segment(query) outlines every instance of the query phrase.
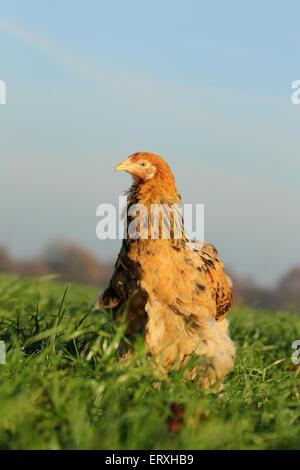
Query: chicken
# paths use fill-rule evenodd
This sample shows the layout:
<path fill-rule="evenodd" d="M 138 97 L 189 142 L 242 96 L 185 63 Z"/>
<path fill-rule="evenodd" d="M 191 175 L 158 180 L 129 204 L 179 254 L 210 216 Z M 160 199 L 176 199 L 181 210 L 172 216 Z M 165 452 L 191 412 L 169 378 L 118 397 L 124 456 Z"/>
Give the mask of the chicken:
<path fill-rule="evenodd" d="M 96 305 L 100 308 L 112 309 L 118 317 L 125 307 L 128 325 L 127 336 L 132 339 L 137 332 L 143 335 L 147 350 L 161 369 L 166 371 L 182 368 L 190 357 L 199 358 L 190 370 L 188 375 L 191 380 L 197 380 L 203 387 L 221 385 L 224 377 L 234 366 L 235 346 L 229 336 L 226 316 L 232 304 L 232 288 L 230 278 L 225 274 L 223 264 L 214 246 L 210 244 L 190 241 L 185 232 L 180 210 L 181 199 L 176 187 L 175 179 L 167 163 L 162 157 L 146 152 L 140 152 L 132 155 L 116 167 L 116 171 L 127 171 L 133 178 L 133 183 L 127 194 L 127 226 L 132 225 L 141 206 L 147 208 L 144 217 L 139 218 L 136 227 L 137 236 L 124 238 L 122 245 L 109 286 L 99 298 Z M 159 217 L 158 225 L 150 215 L 152 209 L 159 204 L 164 210 Z M 168 221 L 169 237 L 165 237 L 163 231 Z M 166 213 L 171 215 L 166 223 Z"/>

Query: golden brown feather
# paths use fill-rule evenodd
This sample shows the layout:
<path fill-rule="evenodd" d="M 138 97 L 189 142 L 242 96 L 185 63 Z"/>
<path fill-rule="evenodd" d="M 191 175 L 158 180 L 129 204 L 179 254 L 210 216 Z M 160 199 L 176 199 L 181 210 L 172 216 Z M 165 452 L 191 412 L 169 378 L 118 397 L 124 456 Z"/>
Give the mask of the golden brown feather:
<path fill-rule="evenodd" d="M 162 234 L 163 216 L 160 220 L 158 237 L 154 239 L 124 239 L 109 286 L 97 303 L 99 307 L 113 308 L 117 315 L 126 306 L 129 326 L 127 333 L 129 337 L 137 333 L 143 333 L 148 351 L 162 368 L 167 370 L 182 367 L 190 356 L 199 356 L 199 366 L 190 371 L 190 378 L 195 379 L 199 371 L 201 376 L 199 380 L 202 385 L 220 384 L 228 371 L 234 366 L 235 347 L 228 333 L 228 323 L 225 317 L 232 304 L 231 281 L 224 271 L 224 267 L 216 249 L 212 245 L 191 242 L 185 233 L 181 217 L 180 222 L 181 238 L 175 237 L 174 226 L 170 231 L 171 237 L 165 240 Z M 116 167 L 117 171 L 127 171 L 133 176 L 133 183 L 128 193 L 127 219 L 128 225 L 133 220 L 130 211 L 134 204 L 143 204 L 150 211 L 153 204 L 162 204 L 167 207 L 180 206 L 181 200 L 176 188 L 175 179 L 167 163 L 162 157 L 145 152 L 140 152 L 133 155 Z M 149 223 L 148 236 L 152 230 Z"/>

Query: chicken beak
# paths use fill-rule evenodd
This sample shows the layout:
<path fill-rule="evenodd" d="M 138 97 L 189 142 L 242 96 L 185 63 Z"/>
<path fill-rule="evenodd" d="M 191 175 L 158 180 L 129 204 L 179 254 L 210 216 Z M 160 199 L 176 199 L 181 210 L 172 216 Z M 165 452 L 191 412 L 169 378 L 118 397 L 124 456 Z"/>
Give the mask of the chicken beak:
<path fill-rule="evenodd" d="M 116 165 L 115 170 L 116 172 L 125 171 L 130 171 L 131 165 L 130 167 L 130 162 L 127 160 L 124 161 Z"/>

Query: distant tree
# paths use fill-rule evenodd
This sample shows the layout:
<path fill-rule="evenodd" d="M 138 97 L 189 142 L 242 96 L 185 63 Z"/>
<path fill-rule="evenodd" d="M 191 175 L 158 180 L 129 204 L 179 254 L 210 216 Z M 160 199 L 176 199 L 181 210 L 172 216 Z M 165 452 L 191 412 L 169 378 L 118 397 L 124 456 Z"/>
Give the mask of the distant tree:
<path fill-rule="evenodd" d="M 48 274 L 48 268 L 46 264 L 41 261 L 37 259 L 28 259 L 30 260 L 17 261 L 14 263 L 13 268 L 13 272 L 21 276 L 28 277 L 39 277 Z"/>
<path fill-rule="evenodd" d="M 12 261 L 6 249 L 5 248 L 0 246 L 0 272 L 10 272 L 12 269 Z"/>
<path fill-rule="evenodd" d="M 46 249 L 42 255 L 42 259 L 48 268 L 48 272 L 60 274 L 62 279 L 66 281 L 73 281 L 81 283 L 97 285 L 99 286 L 103 277 L 102 269 L 98 261 L 90 252 L 78 245 L 72 243 L 57 241 L 59 242 L 53 242 L 46 247 Z"/>
<path fill-rule="evenodd" d="M 282 308 L 289 309 L 300 310 L 300 267 L 295 267 L 286 274 L 282 278 L 279 282 L 276 289 L 276 294 L 279 306 Z"/>
<path fill-rule="evenodd" d="M 234 273 L 228 272 L 233 282 L 233 296 L 235 305 L 247 305 L 251 307 L 258 308 L 269 308 L 276 307 L 277 299 L 274 290 L 262 287 L 256 284 L 254 280 L 250 278 L 244 278 L 240 277 Z"/>
<path fill-rule="evenodd" d="M 271 289 L 255 286 L 257 285 L 253 285 L 248 287 L 244 291 L 244 301 L 246 305 L 256 308 L 262 308 L 267 309 L 276 307 L 276 297 L 273 290 Z"/>

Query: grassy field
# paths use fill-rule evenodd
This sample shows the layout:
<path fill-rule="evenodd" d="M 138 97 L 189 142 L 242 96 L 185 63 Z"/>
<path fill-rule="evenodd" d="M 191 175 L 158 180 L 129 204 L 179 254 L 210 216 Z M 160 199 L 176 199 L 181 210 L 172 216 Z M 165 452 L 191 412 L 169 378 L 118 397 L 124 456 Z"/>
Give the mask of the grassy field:
<path fill-rule="evenodd" d="M 95 311 L 92 306 L 96 292 L 91 288 L 59 285 L 46 280 L 28 281 L 0 276 L 0 340 L 5 342 L 7 350 L 7 363 L 0 366 L 0 449 L 300 449 L 300 371 L 291 362 L 291 343 L 300 337 L 300 316 L 282 312 L 256 312 L 246 308 L 233 310 L 231 314 L 231 331 L 238 348 L 236 367 L 227 378 L 223 392 L 215 394 L 199 389 L 195 384 L 184 382 L 183 372 L 173 373 L 162 382 L 159 390 L 153 386 L 157 379 L 154 365 L 146 356 L 141 339 L 137 338 L 135 355 L 127 362 L 118 360 L 117 348 L 124 331 L 124 324 L 117 328 L 108 314 Z"/>

